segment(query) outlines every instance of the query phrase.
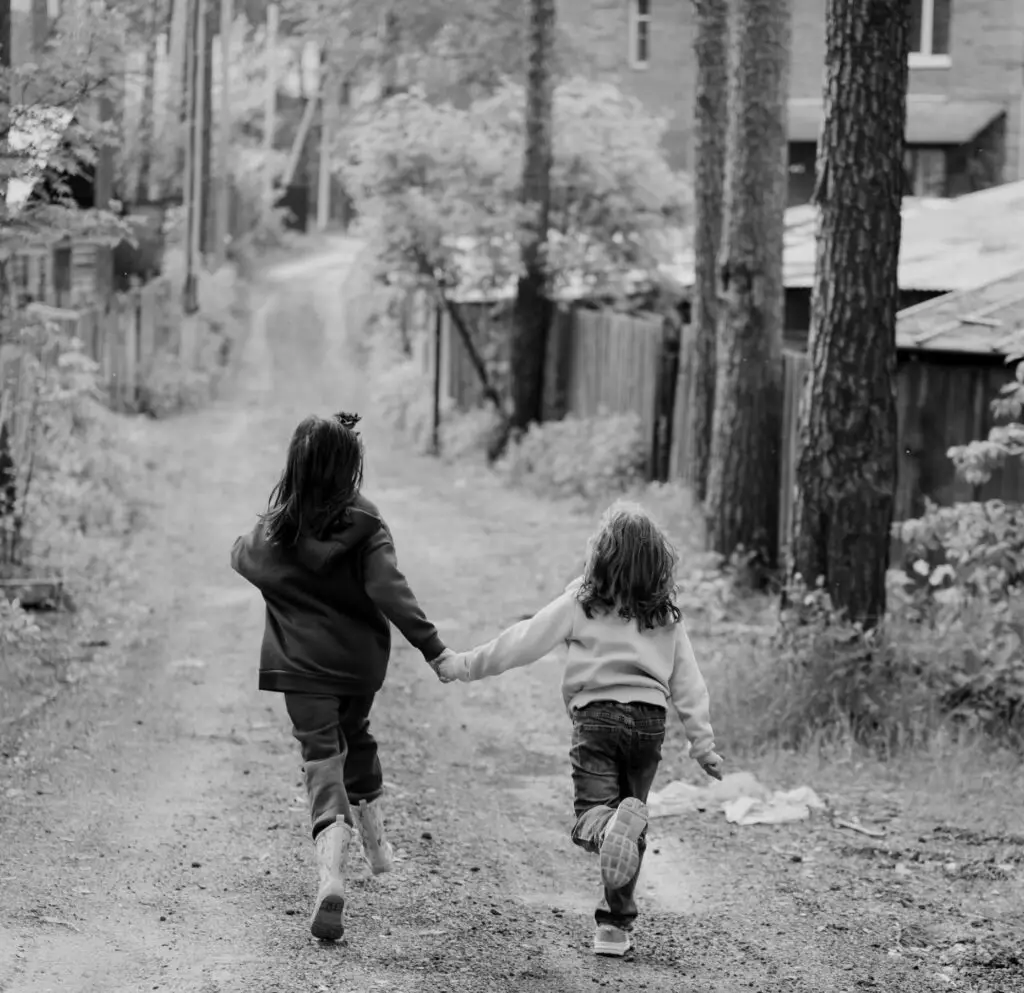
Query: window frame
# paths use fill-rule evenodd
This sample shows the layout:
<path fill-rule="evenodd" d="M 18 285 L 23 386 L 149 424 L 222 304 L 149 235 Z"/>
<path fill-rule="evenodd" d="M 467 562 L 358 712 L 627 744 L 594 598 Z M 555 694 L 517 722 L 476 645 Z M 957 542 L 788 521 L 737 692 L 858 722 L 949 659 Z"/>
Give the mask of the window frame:
<path fill-rule="evenodd" d="M 922 8 L 921 15 L 921 51 L 909 51 L 908 64 L 911 69 L 943 69 L 952 67 L 951 54 L 937 54 L 932 52 L 934 28 L 935 0 L 920 0 Z M 949 20 L 953 20 L 951 11 Z"/>
<path fill-rule="evenodd" d="M 652 0 L 648 0 L 648 10 L 647 14 L 641 14 L 639 8 L 640 0 L 628 0 L 628 22 L 629 66 L 634 70 L 642 71 L 649 68 L 651 59 L 651 27 L 653 20 L 651 8 Z M 647 57 L 642 62 L 638 57 L 638 46 L 641 24 L 646 24 Z"/>

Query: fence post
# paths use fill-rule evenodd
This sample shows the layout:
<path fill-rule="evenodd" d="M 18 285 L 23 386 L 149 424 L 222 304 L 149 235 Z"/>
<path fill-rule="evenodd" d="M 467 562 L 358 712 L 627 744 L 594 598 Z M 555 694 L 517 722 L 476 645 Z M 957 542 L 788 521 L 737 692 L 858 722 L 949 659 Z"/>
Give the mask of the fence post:
<path fill-rule="evenodd" d="M 436 456 L 440 455 L 440 445 L 439 430 L 440 426 L 441 388 L 442 338 L 443 313 L 440 303 L 436 303 L 435 309 L 433 357 L 434 361 L 433 403 L 432 426 L 431 453 Z"/>

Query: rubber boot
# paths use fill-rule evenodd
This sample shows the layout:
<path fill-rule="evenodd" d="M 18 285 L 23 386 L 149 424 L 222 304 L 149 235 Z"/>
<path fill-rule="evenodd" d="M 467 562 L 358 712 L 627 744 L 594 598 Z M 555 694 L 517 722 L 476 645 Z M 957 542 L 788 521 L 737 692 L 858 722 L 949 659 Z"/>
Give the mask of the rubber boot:
<path fill-rule="evenodd" d="M 353 829 L 339 818 L 320 832 L 315 841 L 319 883 L 314 910 L 311 918 L 310 929 L 314 937 L 324 940 L 338 940 L 344 935 L 345 876 L 348 846 L 353 836 Z"/>
<path fill-rule="evenodd" d="M 358 806 L 352 808 L 354 817 L 359 827 L 364 855 L 374 875 L 392 871 L 394 864 L 393 849 L 391 843 L 386 839 L 379 797 L 372 801 L 361 801 Z"/>

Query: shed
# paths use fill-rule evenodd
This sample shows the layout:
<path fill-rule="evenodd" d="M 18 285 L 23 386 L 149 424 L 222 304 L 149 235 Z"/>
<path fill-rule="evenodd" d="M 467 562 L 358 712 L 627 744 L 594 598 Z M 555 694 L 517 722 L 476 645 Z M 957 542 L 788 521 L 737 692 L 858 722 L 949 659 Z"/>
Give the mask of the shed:
<path fill-rule="evenodd" d="M 991 406 L 1002 386 L 1014 378 L 1014 366 L 1006 362 L 1024 332 L 1024 265 L 1014 271 L 963 290 L 943 295 L 900 312 L 897 318 L 897 346 L 899 350 L 899 410 L 901 454 L 898 504 L 918 512 L 925 495 L 943 505 L 966 500 L 1002 499 L 1017 502 L 1024 501 L 1024 466 L 1011 461 L 984 486 L 974 486 L 958 478 L 947 454 L 949 447 L 985 437 L 997 422 Z"/>

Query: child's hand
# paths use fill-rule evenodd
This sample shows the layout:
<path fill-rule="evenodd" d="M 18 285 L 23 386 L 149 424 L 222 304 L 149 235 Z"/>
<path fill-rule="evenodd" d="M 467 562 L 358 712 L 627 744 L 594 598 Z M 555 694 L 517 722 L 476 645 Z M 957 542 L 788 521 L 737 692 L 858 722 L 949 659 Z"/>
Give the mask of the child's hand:
<path fill-rule="evenodd" d="M 722 780 L 722 771 L 724 764 L 723 758 L 713 751 L 698 760 L 698 763 L 707 775 L 716 780 Z"/>
<path fill-rule="evenodd" d="M 449 683 L 456 680 L 463 681 L 469 681 L 469 674 L 466 655 L 454 654 L 441 658 L 435 668 L 441 683 Z"/>
<path fill-rule="evenodd" d="M 428 662 L 433 671 L 440 677 L 438 669 L 441 663 L 450 658 L 454 658 L 456 654 L 451 648 L 445 648 L 441 654 Z"/>

